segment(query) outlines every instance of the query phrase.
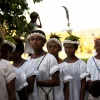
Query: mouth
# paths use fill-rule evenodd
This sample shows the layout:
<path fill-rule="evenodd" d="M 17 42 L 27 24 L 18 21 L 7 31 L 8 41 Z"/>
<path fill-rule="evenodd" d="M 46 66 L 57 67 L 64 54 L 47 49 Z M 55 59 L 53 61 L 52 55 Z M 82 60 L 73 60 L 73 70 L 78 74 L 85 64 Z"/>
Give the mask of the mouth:
<path fill-rule="evenodd" d="M 53 53 L 53 51 L 50 51 L 48 52 Z"/>
<path fill-rule="evenodd" d="M 37 47 L 37 45 L 35 44 L 33 44 L 32 47 Z"/>

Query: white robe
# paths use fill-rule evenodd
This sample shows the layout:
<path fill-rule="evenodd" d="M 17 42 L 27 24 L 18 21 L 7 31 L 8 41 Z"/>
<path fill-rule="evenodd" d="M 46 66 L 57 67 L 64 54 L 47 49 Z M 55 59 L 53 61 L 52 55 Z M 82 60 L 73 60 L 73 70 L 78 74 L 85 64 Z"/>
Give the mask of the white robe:
<path fill-rule="evenodd" d="M 13 68 L 16 74 L 15 86 L 16 90 L 16 94 L 17 100 L 20 100 L 18 95 L 17 91 L 19 91 L 23 88 L 28 85 L 27 81 L 26 80 L 26 75 L 20 68 L 14 67 Z"/>
<path fill-rule="evenodd" d="M 68 67 L 67 66 L 66 62 L 64 62 L 62 63 L 57 65 L 55 65 L 59 67 L 60 75 L 59 74 L 60 78 L 60 85 L 59 86 L 55 86 L 54 89 L 54 95 L 55 93 L 54 97 L 55 95 L 55 100 L 65 100 L 64 97 L 64 83 L 68 82 L 74 77 L 70 76 Z M 54 65 L 54 67 L 55 67 L 55 66 Z"/>
<path fill-rule="evenodd" d="M 23 70 L 26 75 L 26 79 L 31 76 L 33 75 L 37 76 L 38 74 L 37 68 L 36 70 L 34 66 L 36 64 L 31 60 L 29 60 L 25 62 L 20 68 L 22 70 Z M 34 89 L 32 93 L 28 95 L 28 100 L 38 100 L 37 91 L 36 81 L 35 79 Z"/>
<path fill-rule="evenodd" d="M 39 80 L 39 81 L 43 81 L 43 80 L 51 80 L 52 78 L 51 75 L 54 73 L 58 70 L 58 67 L 53 67 L 55 65 L 59 64 L 57 62 L 56 58 L 54 56 L 49 53 L 46 54 L 45 58 L 44 56 L 40 57 L 36 59 L 33 59 L 33 61 L 35 61 L 36 65 L 35 66 L 38 70 L 39 71 L 39 74 L 37 75 L 37 80 Z M 38 98 L 39 98 L 39 100 L 45 100 L 45 92 L 41 88 L 40 86 L 38 86 Z M 49 93 L 50 100 L 55 100 L 53 98 L 54 97 L 53 95 L 54 95 L 53 90 L 54 90 L 53 87 L 42 87 L 47 92 L 51 89 L 50 93 Z M 44 57 L 44 59 L 42 60 L 42 58 Z M 41 65 L 38 67 L 39 64 Z M 31 59 L 30 57 L 28 59 Z M 43 61 L 41 62 L 41 60 Z M 42 63 L 40 64 L 40 62 Z"/>
<path fill-rule="evenodd" d="M 2 59 L 0 61 L 0 100 L 9 100 L 7 89 L 6 85 L 10 82 L 16 77 L 14 71 L 13 72 L 13 67 L 9 62 L 9 61 Z"/>
<path fill-rule="evenodd" d="M 93 57 L 89 58 L 89 60 L 87 62 L 87 70 L 90 74 L 91 78 L 89 78 L 93 81 L 96 80 L 100 80 L 100 73 L 96 67 L 95 63 L 94 62 Z M 89 94 L 89 99 L 87 100 L 100 100 L 100 97 L 96 98 L 94 98 L 90 95 Z M 94 57 L 95 61 L 97 65 L 97 67 L 98 65 L 100 69 L 100 60 L 99 60 Z"/>
<path fill-rule="evenodd" d="M 70 79 L 69 86 L 69 100 L 80 100 L 80 94 L 81 84 L 81 80 L 88 76 L 87 70 L 86 67 L 86 63 L 83 61 L 79 59 L 80 60 L 75 61 L 77 62 L 71 63 L 66 63 L 66 67 L 67 66 L 69 70 L 69 74 L 74 78 L 71 80 Z"/>

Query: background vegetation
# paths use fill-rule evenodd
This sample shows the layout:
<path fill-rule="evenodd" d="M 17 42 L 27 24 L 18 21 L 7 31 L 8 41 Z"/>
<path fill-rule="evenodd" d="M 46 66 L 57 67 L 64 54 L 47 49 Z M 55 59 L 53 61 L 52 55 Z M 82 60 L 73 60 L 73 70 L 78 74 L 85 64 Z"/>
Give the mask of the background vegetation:
<path fill-rule="evenodd" d="M 28 23 L 27 22 L 25 14 L 29 14 L 29 9 L 28 4 L 26 0 L 0 0 L 0 28 L 2 28 L 2 24 L 4 24 L 4 26 L 7 26 L 5 27 L 7 31 L 8 36 L 9 35 L 13 35 L 22 36 L 26 36 L 24 35 L 28 33 L 33 29 L 33 25 L 32 25 Z M 42 1 L 43 0 L 33 0 L 34 3 Z M 5 23 L 4 22 L 5 20 Z"/>

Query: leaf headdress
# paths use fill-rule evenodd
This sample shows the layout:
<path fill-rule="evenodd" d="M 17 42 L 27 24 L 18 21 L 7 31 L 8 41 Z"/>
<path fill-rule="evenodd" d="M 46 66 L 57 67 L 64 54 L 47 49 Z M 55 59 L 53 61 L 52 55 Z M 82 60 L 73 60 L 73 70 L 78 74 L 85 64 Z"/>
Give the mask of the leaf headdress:
<path fill-rule="evenodd" d="M 59 34 L 58 36 L 55 32 L 54 35 L 52 32 L 50 35 L 50 39 L 53 38 L 55 38 L 59 40 L 60 42 L 60 38 L 61 38 Z"/>
<path fill-rule="evenodd" d="M 50 38 L 47 42 L 47 46 L 48 44 L 48 43 L 52 41 L 57 43 L 59 45 L 60 49 L 61 52 L 62 48 L 62 45 L 60 39 L 61 38 L 60 35 L 55 34 L 57 33 L 52 34 L 51 32 L 50 37 Z"/>
<path fill-rule="evenodd" d="M 80 38 L 74 35 L 69 35 L 71 36 L 66 37 L 63 43 L 63 44 L 67 43 L 80 45 L 78 44 L 80 44 L 79 40 Z"/>

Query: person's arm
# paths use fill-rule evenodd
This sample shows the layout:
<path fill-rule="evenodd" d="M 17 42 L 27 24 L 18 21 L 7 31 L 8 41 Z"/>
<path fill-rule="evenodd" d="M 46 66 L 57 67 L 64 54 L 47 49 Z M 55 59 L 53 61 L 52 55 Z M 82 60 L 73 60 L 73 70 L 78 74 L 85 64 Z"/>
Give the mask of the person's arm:
<path fill-rule="evenodd" d="M 65 82 L 67 83 L 64 83 L 64 100 L 68 100 L 69 98 L 69 82 Z"/>
<path fill-rule="evenodd" d="M 29 94 L 33 92 L 34 88 L 34 86 L 36 75 L 32 75 L 34 76 L 31 76 L 27 78 L 28 86 L 26 86 L 27 92 Z"/>
<path fill-rule="evenodd" d="M 21 100 L 28 100 L 26 87 L 23 88 L 19 91 L 17 91 L 18 95 L 20 99 Z"/>
<path fill-rule="evenodd" d="M 86 88 L 87 92 L 90 92 L 89 89 L 92 82 L 92 80 L 87 80 L 86 84 Z"/>
<path fill-rule="evenodd" d="M 81 80 L 81 85 L 80 96 L 80 100 L 84 100 L 85 92 L 86 87 L 85 89 L 86 85 L 86 78 L 85 78 Z"/>
<path fill-rule="evenodd" d="M 39 15 L 38 18 L 40 25 L 37 25 L 37 27 L 42 28 L 42 25 Z"/>
<path fill-rule="evenodd" d="M 92 81 L 89 85 L 89 92 L 93 97 L 98 98 L 100 95 L 100 80 L 96 80 Z"/>
<path fill-rule="evenodd" d="M 8 93 L 9 99 L 10 100 L 16 100 L 15 85 L 15 79 L 11 80 L 7 85 L 6 84 Z"/>
<path fill-rule="evenodd" d="M 60 84 L 59 73 L 59 71 L 57 71 L 53 74 L 52 75 L 52 79 L 48 80 L 40 81 L 37 80 L 37 85 L 40 86 L 48 87 L 57 86 Z"/>

